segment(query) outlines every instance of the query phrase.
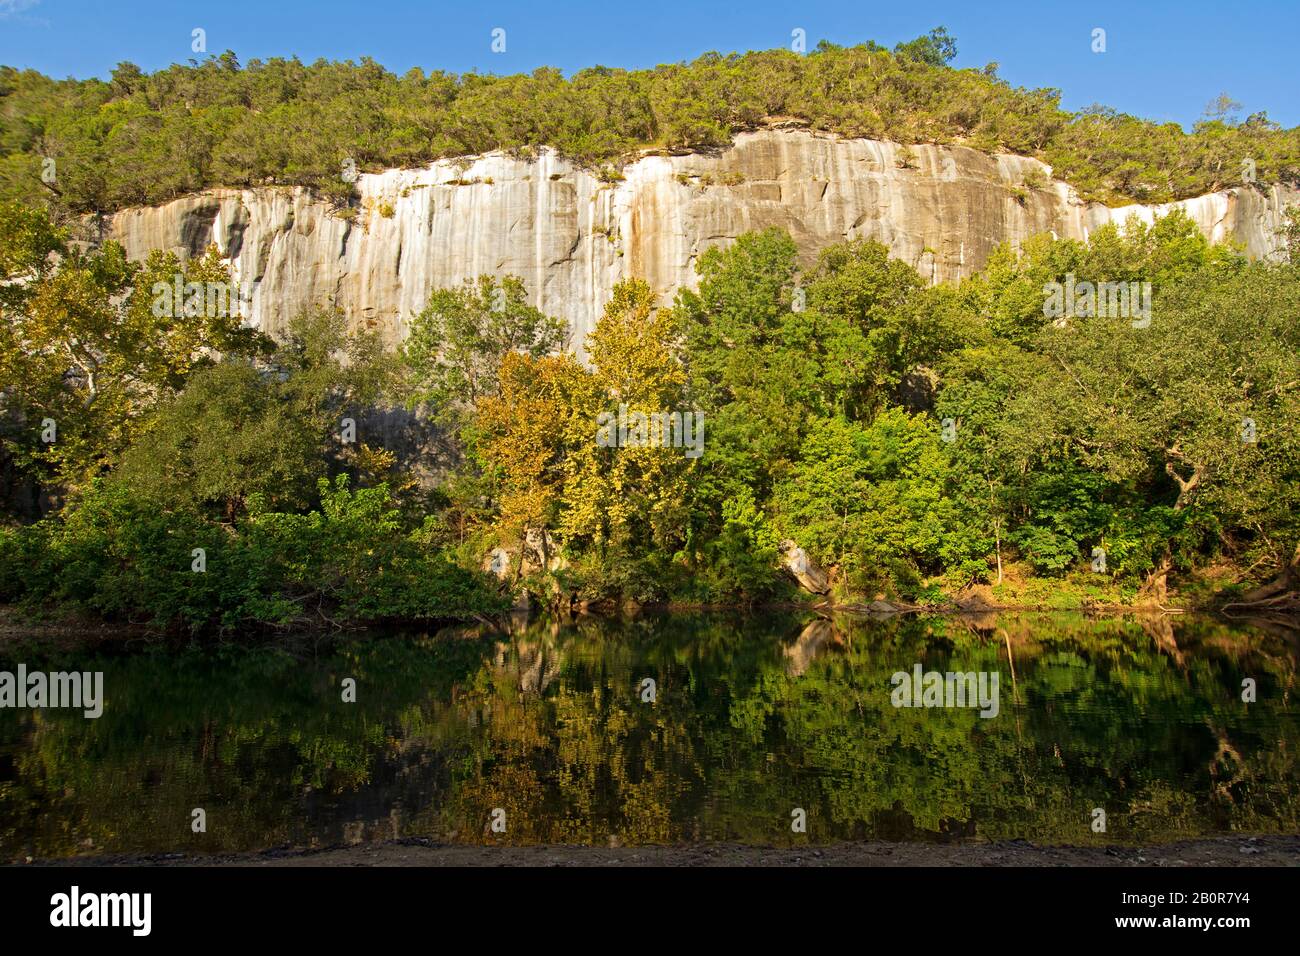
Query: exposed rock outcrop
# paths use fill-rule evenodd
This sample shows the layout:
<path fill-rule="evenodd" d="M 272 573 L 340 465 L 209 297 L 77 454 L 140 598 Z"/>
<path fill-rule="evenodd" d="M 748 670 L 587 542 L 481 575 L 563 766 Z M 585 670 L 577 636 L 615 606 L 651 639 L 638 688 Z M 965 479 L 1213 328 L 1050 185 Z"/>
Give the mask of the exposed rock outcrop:
<path fill-rule="evenodd" d="M 966 276 L 981 268 L 994 245 L 1048 232 L 1078 239 L 1105 223 L 1136 215 L 1146 221 L 1176 206 L 1185 210 L 1211 240 L 1237 240 L 1256 258 L 1274 253 L 1282 208 L 1300 193 L 1283 187 L 1235 188 L 1165 206 L 1108 207 L 1083 201 L 1037 160 L 958 147 L 913 145 L 905 166 L 899 145 L 883 141 L 847 140 L 802 130 L 766 130 L 738 135 L 732 147 L 713 154 L 649 155 L 623 168 L 624 180 L 609 184 L 545 148 L 532 160 L 501 154 L 359 176 L 359 214 L 349 222 L 303 188 L 214 189 L 154 208 L 122 210 L 111 218 L 105 231 L 137 259 L 156 247 L 192 256 L 214 242 L 230 260 L 235 277 L 251 297 L 251 319 L 272 334 L 303 307 L 334 302 L 359 323 L 380 329 L 391 343 L 404 337 L 410 316 L 424 305 L 430 291 L 483 273 L 523 277 L 535 305 L 570 322 L 579 349 L 620 278 L 644 277 L 666 302 L 677 287 L 695 285 L 694 263 L 702 252 L 748 231 L 778 226 L 790 231 L 808 261 L 825 245 L 848 238 L 874 238 L 934 282 Z"/>
<path fill-rule="evenodd" d="M 512 561 L 511 553 L 506 549 L 501 547 L 495 547 L 484 558 L 482 568 L 484 572 L 492 575 L 502 582 L 506 581 L 510 576 Z"/>
<path fill-rule="evenodd" d="M 540 529 L 527 529 L 524 536 L 522 567 L 518 567 L 520 550 L 519 546 L 497 546 L 485 555 L 482 562 L 482 570 L 494 576 L 503 582 L 514 578 L 517 571 L 524 576 L 543 572 L 560 570 L 567 567 L 567 561 L 560 552 L 560 544 L 551 533 Z"/>
<path fill-rule="evenodd" d="M 798 582 L 800 586 L 811 593 L 824 594 L 830 590 L 830 582 L 828 574 L 795 542 L 787 539 L 781 542 L 778 547 L 782 565 Z"/>

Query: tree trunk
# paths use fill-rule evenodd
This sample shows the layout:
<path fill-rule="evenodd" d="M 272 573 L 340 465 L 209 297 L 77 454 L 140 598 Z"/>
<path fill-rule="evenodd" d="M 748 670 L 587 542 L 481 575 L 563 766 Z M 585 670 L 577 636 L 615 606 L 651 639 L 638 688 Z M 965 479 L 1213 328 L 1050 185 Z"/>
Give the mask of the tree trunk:
<path fill-rule="evenodd" d="M 1250 603 L 1262 601 L 1283 595 L 1293 591 L 1300 590 L 1300 543 L 1298 543 L 1295 552 L 1288 563 L 1284 565 L 1280 572 L 1273 580 L 1248 594 L 1243 598 L 1241 603 Z"/>
<path fill-rule="evenodd" d="M 997 584 L 1003 583 L 1003 566 L 1001 549 L 1000 520 L 995 523 L 996 547 L 997 569 Z"/>
<path fill-rule="evenodd" d="M 511 586 L 512 592 L 518 584 L 521 578 L 527 549 L 527 532 L 526 527 L 521 530 L 521 535 L 518 548 L 518 560 Z"/>
<path fill-rule="evenodd" d="M 1163 607 L 1167 604 L 1168 597 L 1167 588 L 1167 576 L 1171 566 L 1171 560 L 1167 555 L 1152 571 L 1143 583 L 1139 591 L 1138 600 L 1139 604 Z"/>

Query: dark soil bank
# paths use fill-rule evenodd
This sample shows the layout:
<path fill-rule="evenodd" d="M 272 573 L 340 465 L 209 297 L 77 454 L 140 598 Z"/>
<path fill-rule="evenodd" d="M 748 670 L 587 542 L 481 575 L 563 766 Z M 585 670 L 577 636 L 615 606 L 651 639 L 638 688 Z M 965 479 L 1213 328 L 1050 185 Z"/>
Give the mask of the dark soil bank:
<path fill-rule="evenodd" d="M 668 867 L 719 866 L 861 866 L 873 867 L 924 866 L 1087 866 L 1172 867 L 1193 866 L 1300 867 L 1300 836 L 1267 836 L 1263 837 L 1227 837 L 1186 841 L 1155 847 L 1045 847 L 1022 841 L 986 844 L 844 843 L 820 847 L 780 848 L 718 844 L 608 848 L 574 846 L 496 847 L 429 844 L 416 840 L 310 850 L 274 850 L 258 853 L 206 857 L 187 855 L 82 858 L 65 861 L 41 861 L 52 865 L 265 866 L 345 867 L 350 866 L 443 867 L 480 866 L 645 866 Z"/>

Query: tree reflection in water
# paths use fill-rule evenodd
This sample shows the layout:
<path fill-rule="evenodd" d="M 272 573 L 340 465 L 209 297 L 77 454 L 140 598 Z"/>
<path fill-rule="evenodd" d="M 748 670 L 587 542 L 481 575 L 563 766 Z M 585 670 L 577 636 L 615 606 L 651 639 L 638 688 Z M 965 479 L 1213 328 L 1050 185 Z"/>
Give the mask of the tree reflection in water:
<path fill-rule="evenodd" d="M 1227 832 L 1297 832 L 1296 642 L 1285 634 L 1188 617 L 1091 619 L 1066 615 L 874 620 L 791 615 L 674 614 L 511 622 L 507 627 L 352 639 L 318 652 L 310 642 L 49 661 L 48 666 L 104 670 L 106 707 L 98 721 L 67 711 L 0 711 L 0 858 L 129 852 L 211 852 L 425 837 L 446 842 L 632 844 L 712 840 L 768 844 L 874 838 L 897 840 L 1012 839 L 1071 844 L 1156 842 Z M 899 709 L 890 704 L 890 675 L 918 663 L 927 670 L 998 671 L 1003 695 L 998 717 L 982 720 L 973 709 Z M 343 703 L 339 689 L 345 677 L 357 679 L 358 702 Z M 789 831 L 794 807 L 807 810 L 808 834 Z M 189 831 L 194 807 L 207 809 L 208 833 Z M 1091 832 L 1095 807 L 1106 810 L 1107 833 Z M 1241 701 L 1246 677 L 1257 682 L 1257 702 Z M 488 827 L 496 808 L 505 810 L 506 833 Z M 655 680 L 655 700 L 642 701 L 642 680 Z"/>

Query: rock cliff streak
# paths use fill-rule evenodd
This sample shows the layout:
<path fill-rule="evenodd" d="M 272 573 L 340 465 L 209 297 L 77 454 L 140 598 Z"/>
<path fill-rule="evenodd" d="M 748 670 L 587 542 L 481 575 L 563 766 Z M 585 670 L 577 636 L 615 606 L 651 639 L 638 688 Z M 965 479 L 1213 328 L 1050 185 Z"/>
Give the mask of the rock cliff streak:
<path fill-rule="evenodd" d="M 214 189 L 157 207 L 125 210 L 113 216 L 105 232 L 138 258 L 154 247 L 195 255 L 214 242 L 229 259 L 236 279 L 253 294 L 251 318 L 272 333 L 302 307 L 332 302 L 397 342 L 431 290 L 483 273 L 520 275 L 540 309 L 569 319 L 578 346 L 591 330 L 615 282 L 630 275 L 645 278 L 667 303 L 675 288 L 696 282 L 694 266 L 699 253 L 747 231 L 779 225 L 789 230 L 810 262 L 821 246 L 850 237 L 876 238 L 934 282 L 955 279 L 981 268 L 994 245 L 1046 232 L 1080 239 L 1102 224 L 1136 215 L 1147 221 L 1175 206 L 1183 208 L 1213 241 L 1236 240 L 1255 258 L 1273 253 L 1282 208 L 1300 197 L 1297 190 L 1236 188 L 1164 206 L 1109 207 L 1082 202 L 1068 185 L 1050 179 L 1050 168 L 1028 157 L 986 154 L 962 147 L 912 146 L 909 152 L 890 142 L 839 139 L 802 130 L 769 130 L 738 135 L 733 147 L 719 153 L 645 157 L 624 168 L 624 180 L 608 184 L 547 149 L 530 161 L 499 154 L 359 177 L 360 214 L 349 223 L 303 188 Z"/>

